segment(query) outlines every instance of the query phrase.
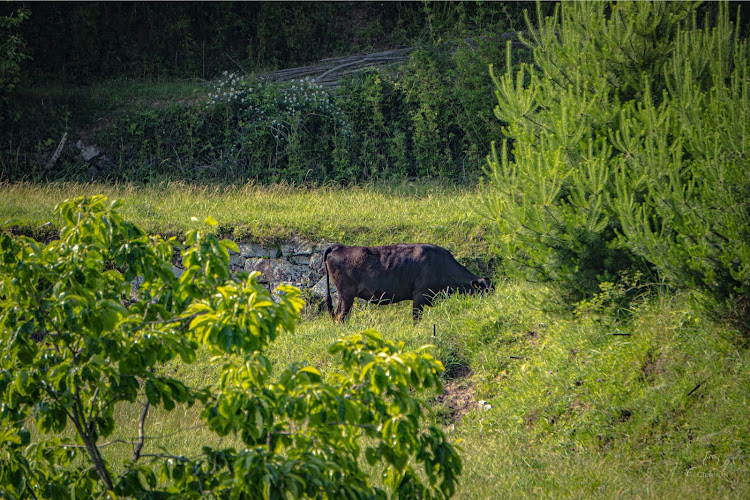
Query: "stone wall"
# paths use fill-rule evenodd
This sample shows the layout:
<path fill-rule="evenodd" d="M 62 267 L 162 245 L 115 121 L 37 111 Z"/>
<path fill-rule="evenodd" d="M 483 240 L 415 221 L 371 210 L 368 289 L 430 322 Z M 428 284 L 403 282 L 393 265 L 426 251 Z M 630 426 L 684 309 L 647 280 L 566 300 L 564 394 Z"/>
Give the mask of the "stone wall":
<path fill-rule="evenodd" d="M 297 236 L 277 245 L 262 245 L 255 243 L 238 243 L 239 253 L 230 251 L 230 271 L 257 271 L 261 272 L 260 281 L 271 291 L 283 283 L 299 287 L 303 292 L 308 291 L 311 297 L 324 298 L 326 291 L 323 252 L 332 243 L 326 242 L 313 242 Z M 479 259 L 473 259 L 471 266 L 476 268 L 482 276 L 492 275 L 491 265 Z M 173 266 L 173 272 L 179 277 L 183 271 L 179 259 Z M 142 281 L 141 276 L 133 281 L 133 294 Z M 335 287 L 330 283 L 332 295 L 336 296 Z"/>
<path fill-rule="evenodd" d="M 313 242 L 295 236 L 282 244 L 265 246 L 254 243 L 238 243 L 239 253 L 230 251 L 230 260 L 229 264 L 230 272 L 247 271 L 259 271 L 261 275 L 259 281 L 271 291 L 283 283 L 292 285 L 309 292 L 312 296 L 322 300 L 325 296 L 325 278 L 323 262 L 323 253 L 330 243 L 324 242 Z M 173 262 L 172 270 L 177 277 L 181 276 L 184 271 L 180 258 L 176 258 Z M 138 287 L 143 283 L 143 277 L 139 276 L 133 280 L 131 288 L 131 298 L 135 297 Z M 331 282 L 331 295 L 336 296 L 335 288 Z"/>
<path fill-rule="evenodd" d="M 313 242 L 294 236 L 289 240 L 277 246 L 264 246 L 252 243 L 238 243 L 239 253 L 231 252 L 230 259 L 230 271 L 257 271 L 261 273 L 260 281 L 272 290 L 282 283 L 291 284 L 303 290 L 309 290 L 315 295 L 323 297 L 325 293 L 325 278 L 323 263 L 323 253 L 330 243 L 324 242 Z"/>

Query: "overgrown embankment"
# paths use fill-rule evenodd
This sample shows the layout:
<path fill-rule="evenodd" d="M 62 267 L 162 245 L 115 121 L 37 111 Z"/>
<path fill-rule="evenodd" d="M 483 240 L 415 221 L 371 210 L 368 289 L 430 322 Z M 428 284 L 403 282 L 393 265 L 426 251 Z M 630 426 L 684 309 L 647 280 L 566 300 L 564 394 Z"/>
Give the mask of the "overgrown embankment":
<path fill-rule="evenodd" d="M 163 30 L 148 31 L 171 16 L 185 29 L 183 44 L 195 48 L 191 33 L 204 40 L 203 72 L 196 74 L 196 53 L 179 51 L 172 56 L 186 63 L 181 69 L 165 58 L 157 44 L 142 54 L 154 64 L 136 77 L 131 53 L 103 32 L 99 38 L 114 43 L 120 67 L 105 57 L 98 75 L 78 56 L 61 70 L 50 63 L 58 57 L 57 46 L 41 52 L 39 37 L 24 44 L 22 36 L 41 33 L 31 5 L 31 16 L 14 28 L 15 50 L 34 53 L 34 62 L 22 58 L 13 73 L 20 85 L 8 97 L 9 111 L 0 134 L 0 180 L 49 180 L 153 182 L 163 179 L 239 183 L 250 181 L 320 184 L 415 178 L 467 183 L 479 178 L 491 140 L 500 138 L 500 124 L 492 113 L 493 92 L 487 65 L 505 61 L 503 35 L 523 27 L 523 5 L 479 4 L 387 4 L 376 9 L 356 2 L 335 7 L 334 21 L 325 20 L 331 4 L 233 7 L 205 6 L 207 14 L 228 23 L 220 28 L 250 40 L 250 54 L 237 55 L 234 37 L 211 38 L 191 24 L 197 14 L 189 8 L 143 6 L 143 12 L 124 13 L 114 7 L 70 7 L 100 21 L 94 31 L 107 24 L 112 10 L 132 22 L 144 15 L 149 21 L 146 35 L 165 42 Z M 336 89 L 321 86 L 327 71 L 311 80 L 277 81 L 280 74 L 303 74 L 293 68 L 329 59 L 333 56 L 353 56 L 358 70 L 339 80 Z M 280 40 L 278 28 L 268 31 L 274 23 L 285 27 L 292 19 L 308 21 L 305 26 L 286 27 Z M 233 22 L 239 10 L 251 11 L 249 25 Z M 408 48 L 395 59 L 382 58 L 387 49 Z M 69 34 L 75 40 L 94 41 L 91 32 Z M 282 20 L 274 10 L 296 12 Z M 22 66 L 29 67 L 28 79 L 20 80 Z M 46 28 L 46 36 L 53 40 L 59 34 Z M 48 6 L 38 7 L 40 17 L 47 15 Z M 336 66 L 354 69 L 352 60 Z M 47 16 L 50 24 L 58 24 L 56 16 Z M 381 54 L 368 60 L 366 53 Z M 345 44 L 347 39 L 365 43 Z M 59 78 L 48 77 L 57 70 Z"/>
<path fill-rule="evenodd" d="M 431 403 L 435 420 L 446 426 L 463 450 L 464 470 L 457 498 L 738 498 L 750 494 L 750 441 L 746 387 L 750 382 L 750 360 L 745 349 L 737 347 L 732 328 L 719 327 L 695 312 L 685 294 L 657 293 L 637 299 L 627 311 L 617 307 L 617 289 L 579 307 L 576 313 L 549 310 L 560 288 L 501 280 L 492 295 L 481 297 L 454 296 L 427 310 L 421 323 L 412 325 L 408 303 L 394 306 L 357 305 L 348 325 L 334 326 L 325 313 L 305 316 L 295 337 L 281 338 L 272 358 L 281 366 L 287 358 L 304 358 L 324 370 L 333 365 L 325 346 L 341 335 L 376 327 L 385 337 L 402 340 L 412 347 L 428 342 L 436 346 L 436 354 L 446 367 L 444 393 Z"/>
<path fill-rule="evenodd" d="M 122 198 L 126 201 L 121 212 L 149 232 L 167 235 L 181 235 L 197 224 L 192 218 L 202 221 L 210 215 L 219 221 L 218 232 L 236 240 L 277 243 L 288 239 L 294 234 L 310 240 L 334 241 L 346 244 L 378 245 L 399 242 L 428 242 L 448 247 L 460 258 L 482 257 L 489 259 L 491 222 L 476 209 L 483 190 L 446 186 L 434 183 L 417 182 L 392 185 L 384 184 L 345 188 L 333 187 L 307 188 L 285 185 L 263 186 L 252 184 L 237 186 L 204 186 L 176 183 L 154 186 L 87 184 L 6 184 L 0 186 L 0 221 L 15 219 L 15 224 L 28 234 L 42 236 L 61 226 L 62 221 L 51 215 L 54 206 L 65 199 L 85 195 L 104 194 L 112 199 Z"/>

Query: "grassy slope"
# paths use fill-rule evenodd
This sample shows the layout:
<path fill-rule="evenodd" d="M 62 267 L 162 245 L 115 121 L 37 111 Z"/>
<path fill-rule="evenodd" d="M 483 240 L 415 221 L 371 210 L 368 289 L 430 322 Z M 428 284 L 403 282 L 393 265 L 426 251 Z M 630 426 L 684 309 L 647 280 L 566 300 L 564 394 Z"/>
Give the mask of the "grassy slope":
<path fill-rule="evenodd" d="M 732 333 L 712 325 L 692 311 L 685 297 L 664 295 L 638 305 L 630 320 L 616 322 L 595 306 L 580 316 L 546 312 L 540 308 L 556 290 L 524 283 L 502 282 L 489 297 L 453 297 L 428 310 L 420 324 L 412 325 L 408 304 L 385 307 L 359 305 L 346 326 L 333 325 L 323 313 L 306 314 L 294 335 L 281 336 L 270 352 L 277 367 L 301 358 L 327 372 L 336 366 L 326 349 L 337 337 L 372 327 L 412 348 L 430 342 L 449 371 L 446 395 L 432 405 L 434 419 L 447 427 L 463 449 L 464 469 L 459 498 L 617 497 L 656 498 L 750 498 L 749 437 L 750 356 L 731 341 Z M 49 208 L 65 196 L 98 192 L 127 199 L 125 216 L 154 231 L 183 231 L 192 215 L 201 218 L 211 214 L 225 224 L 266 239 L 293 231 L 311 237 L 349 242 L 436 241 L 468 255 L 484 253 L 487 224 L 473 210 L 479 193 L 428 186 L 302 190 L 285 187 L 261 188 L 249 186 L 222 191 L 175 185 L 154 190 L 80 186 L 3 186 L 0 190 L 0 220 L 13 214 L 29 227 L 50 221 Z M 157 444 L 187 454 L 204 444 L 231 445 L 235 440 L 211 438 L 197 423 L 197 409 L 152 412 L 148 434 L 164 436 Z M 207 355 L 192 366 L 169 365 L 189 381 L 210 380 L 218 371 Z M 137 407 L 122 407 L 118 416 L 125 438 L 131 438 L 139 415 Z M 106 449 L 112 458 L 124 458 L 133 453 L 128 445 Z M 478 400 L 486 400 L 491 409 L 477 409 Z"/>
<path fill-rule="evenodd" d="M 280 337 L 269 353 L 277 368 L 303 358 L 325 373 L 335 369 L 336 362 L 326 350 L 337 337 L 374 327 L 391 339 L 404 341 L 408 349 L 433 343 L 437 355 L 455 376 L 447 382 L 443 402 L 432 402 L 432 419 L 445 426 L 463 451 L 464 470 L 457 498 L 748 498 L 750 491 L 748 408 L 747 388 L 750 381 L 750 357 L 721 336 L 725 332 L 692 315 L 684 297 L 661 297 L 641 306 L 632 322 L 617 325 L 617 332 L 631 335 L 612 336 L 613 327 L 589 315 L 579 318 L 542 312 L 536 305 L 548 299 L 549 289 L 504 281 L 490 297 L 453 297 L 426 311 L 423 321 L 413 326 L 407 304 L 387 307 L 360 304 L 346 326 L 333 325 L 325 314 L 310 314 L 302 320 L 296 333 Z M 158 444 L 187 454 L 204 444 L 234 446 L 240 443 L 228 437 L 221 441 L 197 426 L 197 410 L 155 413 L 152 433 L 166 436 Z M 174 364 L 168 369 L 183 370 L 188 380 L 215 376 L 217 368 L 206 357 L 188 370 Z M 470 400 L 462 419 L 455 421 L 452 405 L 463 396 Z M 129 408 L 121 416 L 135 430 L 139 409 Z M 479 410 L 476 401 L 486 400 L 492 408 Z M 121 457 L 126 459 L 132 451 L 124 447 Z"/>
<path fill-rule="evenodd" d="M 488 247 L 485 237 L 490 227 L 490 222 L 472 209 L 478 202 L 480 191 L 420 183 L 397 186 L 299 188 L 290 186 L 199 186 L 172 183 L 148 188 L 129 185 L 110 186 L 97 184 L 51 184 L 47 185 L 17 184 L 0 185 L 0 222 L 15 218 L 17 223 L 33 232 L 47 222 L 57 228 L 62 220 L 51 215 L 54 206 L 64 199 L 81 195 L 104 194 L 112 199 L 123 198 L 126 203 L 120 213 L 150 232 L 169 234 L 181 234 L 193 224 L 191 216 L 203 220 L 210 215 L 218 220 L 223 231 L 241 239 L 268 240 L 284 239 L 293 233 L 310 238 L 352 244 L 376 245 L 391 242 L 430 242 L 448 247 L 460 256 L 467 256 L 471 252 L 485 255 Z"/>
<path fill-rule="evenodd" d="M 467 469 L 464 477 L 466 498 L 489 498 L 502 491 L 502 497 L 715 498 L 747 498 L 750 491 L 748 404 L 750 361 L 747 351 L 736 348 L 726 333 L 694 315 L 684 297 L 657 297 L 637 308 L 632 320 L 618 324 L 590 313 L 579 317 L 534 313 L 534 305 L 544 301 L 545 289 L 532 294 L 531 302 L 520 299 L 527 286 L 507 285 L 488 303 L 463 311 L 453 330 L 463 334 L 454 342 L 471 353 L 466 359 L 479 368 L 474 377 L 478 398 L 493 404 L 491 410 L 471 413 L 455 431 L 463 439 Z"/>

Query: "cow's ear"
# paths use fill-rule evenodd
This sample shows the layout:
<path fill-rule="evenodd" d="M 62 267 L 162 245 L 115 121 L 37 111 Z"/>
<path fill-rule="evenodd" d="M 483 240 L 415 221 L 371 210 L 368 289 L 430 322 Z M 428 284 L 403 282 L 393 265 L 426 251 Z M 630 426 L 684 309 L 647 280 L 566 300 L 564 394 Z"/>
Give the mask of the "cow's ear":
<path fill-rule="evenodd" d="M 472 280 L 471 285 L 474 289 L 479 289 L 481 288 L 479 280 Z"/>

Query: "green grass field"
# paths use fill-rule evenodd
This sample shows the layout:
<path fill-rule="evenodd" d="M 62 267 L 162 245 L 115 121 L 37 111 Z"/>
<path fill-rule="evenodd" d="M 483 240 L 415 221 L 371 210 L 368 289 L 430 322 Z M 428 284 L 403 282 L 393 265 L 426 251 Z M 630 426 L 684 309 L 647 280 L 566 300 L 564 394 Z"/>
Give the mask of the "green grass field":
<path fill-rule="evenodd" d="M 176 183 L 168 183 L 153 187 L 137 187 L 133 185 L 59 184 L 38 185 L 22 183 L 0 185 L 0 223 L 12 219 L 32 233 L 43 227 L 57 227 L 63 222 L 52 215 L 54 206 L 65 199 L 84 195 L 103 194 L 112 199 L 123 198 L 126 205 L 120 210 L 124 217 L 152 233 L 179 234 L 194 226 L 192 216 L 202 221 L 210 215 L 219 221 L 219 230 L 231 237 L 264 241 L 283 240 L 293 233 L 312 239 L 322 239 L 349 244 L 383 244 L 391 242 L 429 242 L 448 247 L 460 257 L 471 254 L 486 255 L 489 247 L 487 236 L 492 227 L 491 222 L 474 209 L 480 205 L 481 190 L 421 183 L 406 183 L 396 186 L 381 185 L 345 188 L 337 187 L 306 188 L 285 185 L 265 186 L 250 184 L 239 186 L 199 186 Z"/>
<path fill-rule="evenodd" d="M 270 357 L 278 369 L 295 360 L 305 360 L 325 373 L 335 369 L 336 363 L 326 348 L 339 337 L 372 327 L 412 349 L 428 343 L 447 368 L 444 393 L 430 402 L 432 420 L 444 426 L 462 451 L 464 467 L 457 498 L 750 498 L 750 355 L 735 340 L 735 332 L 711 323 L 691 306 L 690 297 L 662 292 L 633 303 L 630 310 L 616 317 L 594 301 L 578 315 L 546 307 L 560 291 L 552 287 L 498 278 L 495 293 L 484 297 L 453 296 L 426 310 L 422 321 L 413 325 L 408 302 L 392 306 L 357 305 L 348 324 L 336 325 L 323 313 L 309 307 L 293 334 L 282 335 L 271 348 Z M 240 238 L 277 239 L 294 232 L 310 238 L 366 244 L 406 241 L 432 242 L 451 248 L 458 256 L 486 256 L 491 248 L 492 224 L 477 212 L 482 191 L 421 184 L 394 187 L 316 188 L 243 186 L 203 188 L 173 184 L 152 188 L 125 186 L 69 185 L 32 186 L 24 184 L 0 186 L 0 221 L 16 217 L 20 226 L 32 229 L 48 222 L 57 226 L 50 209 L 62 199 L 83 194 L 101 193 L 127 201 L 121 213 L 150 231 L 179 234 L 191 225 L 190 217 L 214 216 L 225 231 Z M 220 444 L 199 422 L 196 408 L 152 412 L 146 434 L 161 437 L 143 453 L 156 453 L 160 446 L 186 455 L 206 444 Z M 216 378 L 219 369 L 206 354 L 188 368 L 177 363 L 163 367 L 195 383 Z M 121 440 L 132 440 L 137 433 L 138 406 L 121 407 L 117 416 Z M 114 444 L 105 451 L 115 461 L 132 455 L 132 445 Z"/>

